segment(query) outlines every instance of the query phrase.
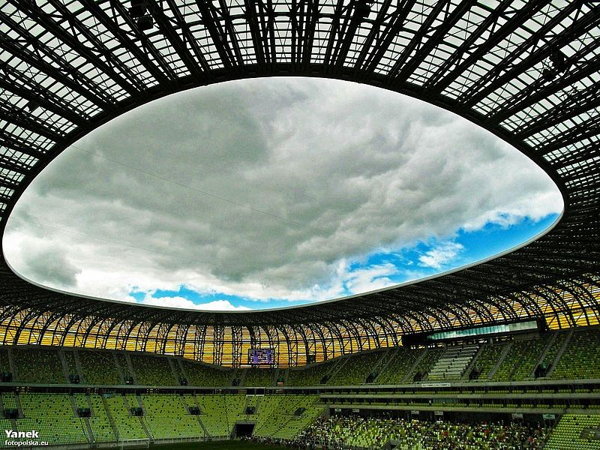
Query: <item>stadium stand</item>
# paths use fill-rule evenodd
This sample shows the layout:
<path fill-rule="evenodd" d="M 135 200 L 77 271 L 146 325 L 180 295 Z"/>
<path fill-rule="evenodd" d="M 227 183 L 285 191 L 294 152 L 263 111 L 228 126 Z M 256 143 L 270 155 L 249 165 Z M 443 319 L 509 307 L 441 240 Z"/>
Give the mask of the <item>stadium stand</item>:
<path fill-rule="evenodd" d="M 200 418 L 209 436 L 213 438 L 227 438 L 231 436 L 232 430 L 229 424 L 228 418 L 228 414 L 232 412 L 227 410 L 228 406 L 224 396 L 220 395 L 199 395 L 195 397 L 201 412 Z"/>
<path fill-rule="evenodd" d="M 168 359 L 164 357 L 141 355 L 131 355 L 130 359 L 136 375 L 136 384 L 155 386 L 168 386 L 179 385 L 172 370 Z"/>
<path fill-rule="evenodd" d="M 74 351 L 64 350 L 58 352 L 60 360 L 64 360 L 64 367 L 68 382 L 77 383 L 81 381 L 75 353 Z"/>
<path fill-rule="evenodd" d="M 135 384 L 135 378 L 132 364 L 131 363 L 130 354 L 122 352 L 116 352 L 115 355 L 115 361 L 117 369 L 123 384 Z"/>
<path fill-rule="evenodd" d="M 277 395 L 279 396 L 268 397 L 263 399 L 258 410 L 259 413 L 257 422 L 254 431 L 254 435 L 259 436 L 283 439 L 292 439 L 309 424 L 322 414 L 324 407 L 323 405 L 317 405 L 318 397 L 309 395 Z"/>
<path fill-rule="evenodd" d="M 54 443 L 73 444 L 89 443 L 93 440 L 87 433 L 87 428 L 83 419 L 75 416 L 70 396 L 66 394 L 59 395 L 53 394 L 26 393 L 18 395 L 23 414 L 22 418 L 17 419 L 17 430 L 37 430 L 46 441 Z"/>
<path fill-rule="evenodd" d="M 308 366 L 306 368 L 290 369 L 286 384 L 296 386 L 317 386 L 321 384 L 326 384 L 323 381 L 327 382 L 329 374 L 333 371 L 340 362 L 340 357 L 334 360 Z"/>
<path fill-rule="evenodd" d="M 419 349 L 413 350 L 400 347 L 394 351 L 390 357 L 390 360 L 379 375 L 376 380 L 378 384 L 400 384 L 406 381 L 410 371 L 421 356 L 426 351 L 423 349 Z"/>
<path fill-rule="evenodd" d="M 450 346 L 446 348 L 440 357 L 430 369 L 427 376 L 427 380 L 456 380 L 460 379 L 476 355 L 479 349 L 478 344 L 468 344 L 470 345 Z"/>
<path fill-rule="evenodd" d="M 184 380 L 186 385 L 202 387 L 228 387 L 236 382 L 248 387 L 263 387 L 276 386 L 279 379 L 284 386 L 336 386 L 370 384 L 398 384 L 425 381 L 468 379 L 466 368 L 471 367 L 478 373 L 477 382 L 494 381 L 502 382 L 535 380 L 537 366 L 548 367 L 548 372 L 539 376 L 543 379 L 600 379 L 600 360 L 599 353 L 600 331 L 596 326 L 574 332 L 552 332 L 519 340 L 496 343 L 479 343 L 478 347 L 459 345 L 425 348 L 394 348 L 341 357 L 301 368 L 280 369 L 264 368 L 226 369 L 197 362 L 154 355 L 81 349 L 77 351 L 59 351 L 41 347 L 4 348 L 0 355 L 0 362 L 18 383 L 41 384 L 74 383 L 68 377 L 77 376 L 79 384 L 108 385 L 180 386 Z M 9 350 L 12 354 L 16 373 L 12 375 Z M 465 349 L 471 349 L 469 355 L 464 354 Z M 130 384 L 125 380 L 131 376 Z"/>
<path fill-rule="evenodd" d="M 256 368 L 245 369 L 245 374 L 242 374 L 240 379 L 243 380 L 243 386 L 273 386 L 276 380 L 275 380 L 277 372 L 275 369 L 271 369 L 265 368 L 266 369 Z"/>
<path fill-rule="evenodd" d="M 487 345 L 484 345 L 479 356 L 476 361 L 474 368 L 477 374 L 476 379 L 483 381 L 487 381 L 494 373 L 494 370 L 502 360 L 503 353 L 508 350 L 507 346 L 511 344 L 505 343 L 496 344 L 492 343 Z"/>
<path fill-rule="evenodd" d="M 103 385 L 114 385 L 123 384 L 116 366 L 114 352 L 106 351 L 83 350 L 79 352 L 81 364 L 82 376 L 83 382 L 88 384 Z"/>
<path fill-rule="evenodd" d="M 16 367 L 18 381 L 4 383 L 0 401 L 5 414 L 5 425 L 24 430 L 36 426 L 56 445 L 95 445 L 119 442 L 127 444 L 182 440 L 227 439 L 235 437 L 239 426 L 254 426 L 252 434 L 261 439 L 294 442 L 313 422 L 327 411 L 365 411 L 375 415 L 387 410 L 402 411 L 470 411 L 474 414 L 501 414 L 505 421 L 512 413 L 556 417 L 560 425 L 549 444 L 557 448 L 578 433 L 591 449 L 596 442 L 592 431 L 600 412 L 600 389 L 594 353 L 600 340 L 599 327 L 579 330 L 520 336 L 518 340 L 478 344 L 480 349 L 469 365 L 480 372 L 476 382 L 460 375 L 465 367 L 440 388 L 431 376 L 448 355 L 460 355 L 464 346 L 451 344 L 437 347 L 392 348 L 341 357 L 302 368 L 284 369 L 226 369 L 173 357 L 149 355 L 137 352 L 55 349 L 41 347 L 1 348 L 0 360 L 7 368 Z M 365 446 L 389 437 L 389 427 L 377 422 L 364 428 L 368 420 L 345 432 L 338 422 L 331 431 L 345 445 Z M 536 367 L 544 363 L 555 367 L 554 372 L 536 379 L 533 375 Z M 68 374 L 81 376 L 81 382 L 63 388 Z M 130 374 L 135 376 L 133 386 L 124 386 L 121 380 Z M 460 430 L 448 427 L 444 432 L 460 434 Z M 231 386 L 234 379 L 249 387 Z M 285 380 L 282 387 L 275 384 L 276 378 Z M 38 375 L 29 367 L 41 366 Z M 381 390 L 379 386 L 394 387 L 391 391 Z M 189 384 L 175 384 L 185 377 Z M 27 391 L 19 391 L 17 386 L 27 386 Z M 99 394 L 96 386 L 105 386 Z M 361 386 L 349 390 L 344 386 Z"/>
<path fill-rule="evenodd" d="M 12 370 L 8 354 L 8 350 L 4 348 L 0 348 L 0 373 L 12 373 Z"/>
<path fill-rule="evenodd" d="M 472 424 L 398 419 L 366 418 L 355 416 L 334 416 L 328 419 L 319 420 L 290 443 L 299 447 L 324 445 L 329 448 L 383 448 L 386 444 L 396 441 L 404 448 L 451 449 L 477 450 L 484 449 L 542 449 L 547 438 L 547 429 L 543 427 L 535 427 L 516 424 L 505 425 L 492 423 Z"/>
<path fill-rule="evenodd" d="M 56 383 L 66 383 L 66 381 L 57 349 L 47 349 L 49 348 L 39 349 L 15 348 L 13 351 L 13 358 L 16 363 L 16 380 L 29 383 L 51 384 Z"/>
<path fill-rule="evenodd" d="M 532 340 L 517 341 L 512 343 L 510 350 L 498 368 L 492 379 L 499 381 L 523 380 L 529 377 L 533 371 L 541 353 L 546 343 L 540 339 L 530 339 Z"/>
<path fill-rule="evenodd" d="M 367 378 L 372 374 L 374 378 L 377 374 L 378 364 L 387 353 L 384 351 L 375 351 L 357 355 L 354 357 L 347 357 L 340 362 L 340 366 L 327 382 L 331 385 L 359 385 L 367 382 Z"/>
<path fill-rule="evenodd" d="M 230 386 L 233 378 L 233 370 L 218 368 L 215 366 L 209 366 L 199 363 L 185 361 L 182 363 L 183 371 L 187 380 L 190 385 L 211 387 L 220 386 Z"/>
<path fill-rule="evenodd" d="M 110 442 L 117 441 L 118 437 L 116 433 L 116 428 L 114 424 L 112 424 L 105 407 L 101 396 L 97 394 L 89 394 L 87 399 L 91 414 L 89 420 L 92 430 L 93 430 L 94 442 Z M 78 402 L 78 405 L 82 404 L 84 402 Z"/>
<path fill-rule="evenodd" d="M 248 397 L 241 395 L 225 395 L 224 400 L 226 411 L 226 417 L 230 436 L 234 430 L 234 425 L 238 422 L 247 419 L 246 411 L 246 407 L 248 404 Z"/>
<path fill-rule="evenodd" d="M 555 367 L 557 357 L 563 352 L 565 347 L 571 339 L 572 334 L 570 331 L 564 332 L 565 331 L 553 333 L 549 339 L 549 344 L 546 349 L 539 362 L 540 366 L 544 367 L 545 371 L 539 377 L 546 377 Z"/>
<path fill-rule="evenodd" d="M 188 89 L 241 78 L 281 76 L 323 76 L 383 87 L 444 107 L 492 132 L 533 160 L 556 183 L 565 205 L 554 227 L 530 243 L 481 263 L 415 283 L 334 301 L 261 312 L 169 310 L 131 303 L 118 304 L 46 289 L 18 277 L 0 257 L 0 338 L 7 347 L 0 349 L 2 424 L 14 430 L 38 429 L 51 444 L 71 448 L 138 444 L 145 447 L 167 439 L 229 438 L 244 421 L 255 425 L 258 438 L 304 448 L 325 443 L 327 448 L 380 447 L 396 439 L 400 448 L 469 449 L 537 449 L 543 446 L 549 430 L 534 423 L 559 421 L 546 446 L 550 450 L 598 448 L 600 400 L 600 275 L 598 139 L 600 135 L 598 99 L 600 14 L 597 1 L 441 1 L 375 2 L 360 0 L 331 4 L 320 2 L 206 2 L 11 0 L 0 4 L 2 63 L 0 67 L 0 236 L 31 180 L 80 137 L 147 102 Z M 242 357 L 250 341 L 275 351 L 278 369 L 247 369 Z M 457 345 L 481 345 L 474 360 L 455 367 Z M 191 360 L 151 356 L 132 350 L 141 348 L 185 356 Z M 358 347 L 372 350 L 400 344 L 403 348 L 347 355 Z M 454 335 L 433 343 L 428 338 L 443 333 Z M 452 420 L 463 414 L 472 417 L 470 424 Z M 468 379 L 469 366 L 475 368 L 477 382 Z M 324 409 L 334 417 L 314 420 Z M 378 214 L 369 217 L 377 227 Z M 285 368 L 305 363 L 307 368 Z"/>
<path fill-rule="evenodd" d="M 113 423 L 116 425 L 119 441 L 143 441 L 148 440 L 148 436 L 142 425 L 140 417 L 132 416 L 131 408 L 125 396 L 120 394 L 112 395 L 109 394 L 102 397 L 108 414 L 113 419 Z M 138 406 L 134 404 L 133 407 Z"/>
<path fill-rule="evenodd" d="M 548 450 L 595 450 L 600 448 L 600 416 L 596 415 L 586 415 L 564 414 L 551 434 L 545 449 Z"/>
<path fill-rule="evenodd" d="M 430 371 L 443 353 L 445 349 L 441 348 L 428 348 L 424 350 L 421 356 L 417 361 L 414 367 L 409 371 L 407 381 L 420 381 L 425 378 Z"/>
<path fill-rule="evenodd" d="M 597 328 L 576 330 L 573 334 L 568 345 L 551 375 L 552 379 L 579 379 L 600 378 L 600 330 Z"/>
<path fill-rule="evenodd" d="M 144 411 L 144 420 L 148 426 L 150 433 L 154 439 L 183 438 L 204 438 L 204 433 L 196 416 L 191 415 L 187 409 L 183 399 L 178 394 L 152 394 L 152 395 L 141 395 Z"/>

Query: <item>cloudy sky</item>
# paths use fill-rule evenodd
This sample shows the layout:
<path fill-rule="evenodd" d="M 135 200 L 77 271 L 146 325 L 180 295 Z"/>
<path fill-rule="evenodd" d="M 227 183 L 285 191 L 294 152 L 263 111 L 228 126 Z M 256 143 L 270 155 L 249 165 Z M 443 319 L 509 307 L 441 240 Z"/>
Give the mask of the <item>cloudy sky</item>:
<path fill-rule="evenodd" d="M 523 242 L 554 223 L 563 206 L 560 194 L 549 178 L 523 155 L 485 131 L 448 112 L 401 95 L 358 84 L 312 79 L 274 79 L 233 82 L 189 91 L 145 105 L 105 125 L 67 150 L 34 181 L 12 213 L 3 241 L 8 262 L 23 277 L 54 288 L 99 297 L 178 307 L 231 310 L 282 307 L 361 293 L 436 274 L 488 257 Z"/>

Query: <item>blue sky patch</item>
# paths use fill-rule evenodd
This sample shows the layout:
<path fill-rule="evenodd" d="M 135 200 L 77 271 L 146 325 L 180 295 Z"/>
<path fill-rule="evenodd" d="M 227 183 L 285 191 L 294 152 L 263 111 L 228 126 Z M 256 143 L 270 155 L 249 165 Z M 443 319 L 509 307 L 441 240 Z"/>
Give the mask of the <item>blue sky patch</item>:
<path fill-rule="evenodd" d="M 472 231 L 458 230 L 455 236 L 445 239 L 431 238 L 412 247 L 383 252 L 374 252 L 359 260 L 347 264 L 346 278 L 342 280 L 341 289 L 337 298 L 362 293 L 352 289 L 354 275 L 366 273 L 374 290 L 382 280 L 388 286 L 423 278 L 464 266 L 487 258 L 519 245 L 549 228 L 558 219 L 558 214 L 551 214 L 538 221 L 526 218 L 513 225 L 504 225 L 489 223 L 480 229 Z M 224 300 L 236 307 L 244 307 L 252 309 L 266 309 L 300 305 L 314 302 L 315 298 L 295 299 L 277 298 L 257 300 L 239 295 L 233 295 L 216 292 L 202 293 L 181 285 L 178 290 L 156 290 L 148 296 L 154 299 L 180 297 L 191 301 L 197 305 Z M 146 298 L 147 293 L 134 288 L 129 294 L 139 302 Z"/>

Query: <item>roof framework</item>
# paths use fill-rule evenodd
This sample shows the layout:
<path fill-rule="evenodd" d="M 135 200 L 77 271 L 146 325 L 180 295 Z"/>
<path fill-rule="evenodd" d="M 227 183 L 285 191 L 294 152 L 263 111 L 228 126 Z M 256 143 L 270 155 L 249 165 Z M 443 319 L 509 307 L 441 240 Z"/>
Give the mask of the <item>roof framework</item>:
<path fill-rule="evenodd" d="M 420 0 L 289 0 L 146 0 L 155 27 L 143 31 L 121 0 L 5 0 L 0 10 L 0 233 L 19 196 L 38 173 L 73 142 L 114 117 L 151 100 L 189 88 L 243 78 L 292 75 L 334 78 L 361 82 L 410 95 L 458 113 L 514 145 L 547 172 L 564 195 L 565 211 L 561 221 L 550 233 L 523 248 L 480 265 L 420 283 L 344 300 L 268 312 L 228 313 L 172 310 L 96 300 L 48 291 L 19 279 L 0 257 L 0 304 L 5 327 L 4 343 L 19 342 L 22 330 L 28 330 L 27 342 L 42 342 L 46 332 L 86 340 L 92 331 L 105 337 L 117 332 L 126 341 L 132 336 L 166 340 L 154 350 L 166 353 L 169 338 L 183 349 L 193 327 L 195 357 L 204 358 L 198 348 L 208 329 L 212 342 L 227 341 L 234 361 L 241 359 L 242 339 L 251 342 L 304 342 L 307 353 L 326 345 L 325 335 L 381 345 L 403 333 L 543 317 L 557 327 L 599 323 L 598 264 L 600 257 L 600 3 L 592 0 Z"/>

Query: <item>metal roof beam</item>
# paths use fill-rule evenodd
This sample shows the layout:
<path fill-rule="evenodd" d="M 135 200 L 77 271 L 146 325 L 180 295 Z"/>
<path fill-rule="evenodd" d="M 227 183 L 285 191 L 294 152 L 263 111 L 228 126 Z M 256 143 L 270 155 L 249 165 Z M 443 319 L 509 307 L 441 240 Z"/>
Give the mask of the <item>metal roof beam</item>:
<path fill-rule="evenodd" d="M 303 68 L 306 69 L 311 62 L 312 50 L 313 50 L 314 36 L 319 17 L 318 0 L 305 0 L 307 4 L 307 15 L 305 15 L 306 22 L 304 27 L 304 31 L 300 39 L 301 46 L 300 59 Z"/>
<path fill-rule="evenodd" d="M 118 23 L 112 20 L 100 6 L 96 0 L 80 0 L 98 22 L 99 22 L 112 34 L 125 49 L 130 52 L 153 77 L 160 83 L 165 83 L 174 78 L 174 74 L 169 66 L 162 67 L 162 72 L 155 63 L 151 61 L 146 52 L 141 48 L 129 37 L 127 32 L 120 28 Z M 120 7 L 121 14 L 125 14 L 125 18 L 129 19 L 128 14 L 121 5 L 113 0 L 110 1 L 111 6 Z M 160 64 L 165 62 L 161 59 L 155 60 Z M 134 24 L 129 20 L 130 25 Z"/>
<path fill-rule="evenodd" d="M 196 39 L 191 32 L 189 26 L 176 3 L 176 0 L 167 0 L 170 9 L 173 13 L 175 18 L 179 25 L 181 33 L 187 43 L 191 48 L 200 65 L 204 77 L 210 77 L 210 67 Z"/>
<path fill-rule="evenodd" d="M 422 44 L 422 41 L 425 37 L 433 28 L 432 26 L 435 21 L 442 12 L 444 8 L 448 8 L 451 4 L 451 0 L 439 0 L 428 15 L 421 26 L 404 49 L 389 72 L 389 82 L 404 81 L 404 79 L 398 77 L 398 74 L 404 65 L 405 66 L 412 54 L 418 50 Z"/>
<path fill-rule="evenodd" d="M 584 78 L 592 75 L 600 71 L 600 54 L 587 61 L 581 61 L 586 54 L 590 53 L 600 46 L 600 39 L 587 46 L 584 47 L 571 58 L 574 62 L 571 68 L 563 75 L 548 84 L 541 78 L 509 98 L 498 106 L 495 111 L 491 114 L 490 119 L 497 122 L 502 122 L 518 112 L 523 110 L 562 90 L 574 85 Z"/>
<path fill-rule="evenodd" d="M 428 38 L 426 42 L 419 47 L 412 56 L 395 75 L 399 80 L 405 80 L 409 78 L 434 48 L 443 42 L 446 35 L 454 26 L 477 2 L 476 0 L 462 0 L 451 13 L 446 12 L 446 16 L 441 24 L 436 27 L 434 33 Z M 425 36 L 422 33 L 421 39 Z"/>
<path fill-rule="evenodd" d="M 29 143 L 18 137 L 5 131 L 4 129 L 0 128 L 0 145 L 4 146 L 8 148 L 26 155 L 36 158 L 42 158 L 48 151 L 44 149 L 35 144 Z"/>
<path fill-rule="evenodd" d="M 134 94 L 138 91 L 110 66 L 97 56 L 77 39 L 75 36 L 71 35 L 53 19 L 52 15 L 44 12 L 42 8 L 38 7 L 35 3 L 28 0 L 9 0 L 17 5 L 20 9 L 24 11 L 33 19 L 44 26 L 44 28 L 62 41 L 96 67 L 100 69 L 123 89 L 130 94 Z M 69 10 L 55 0 L 48 0 L 62 15 Z M 73 21 L 71 13 L 64 17 L 75 26 L 79 25 L 79 21 Z M 83 31 L 86 35 L 90 35 L 91 33 Z"/>
<path fill-rule="evenodd" d="M 178 56 L 192 75 L 197 76 L 201 75 L 202 71 L 192 55 L 171 23 L 169 18 L 165 14 L 161 6 L 154 0 L 147 0 L 149 10 L 156 21 L 157 24 L 169 41 Z"/>
<path fill-rule="evenodd" d="M 383 57 L 388 50 L 390 45 L 394 39 L 403 28 L 408 15 L 417 1 L 415 0 L 400 0 L 397 8 L 394 13 L 390 15 L 389 20 L 385 29 L 381 30 L 382 21 L 377 29 L 375 25 L 367 38 L 370 45 L 365 44 L 355 65 L 356 69 L 362 68 L 365 72 L 371 73 L 374 72 Z M 391 1 L 387 0 L 381 10 L 385 13 Z M 378 17 L 377 22 L 381 19 Z"/>
<path fill-rule="evenodd" d="M 38 85 L 33 82 L 29 79 L 25 80 L 23 77 L 17 78 L 14 73 L 14 69 L 8 66 L 0 68 L 0 72 L 5 72 L 5 76 L 0 79 L 0 88 L 19 96 L 38 105 L 43 108 L 68 120 L 74 124 L 81 126 L 86 124 L 86 118 L 80 116 L 72 110 L 65 108 L 61 101 L 56 98 L 51 92 L 46 91 Z M 24 87 L 20 84 L 24 84 L 32 86 L 31 88 Z"/>
<path fill-rule="evenodd" d="M 557 14 L 549 20 L 538 30 L 492 69 L 481 76 L 459 100 L 467 106 L 473 106 L 496 90 L 504 86 L 519 75 L 538 63 L 549 57 L 552 50 L 570 42 L 575 38 L 597 26 L 600 19 L 600 14 L 592 11 L 579 20 L 563 30 L 561 34 L 554 36 L 538 49 L 534 51 L 538 43 L 551 34 L 553 29 L 581 6 L 579 2 L 575 1 L 569 3 Z M 528 50 L 531 52 L 516 64 L 512 63 Z"/>
<path fill-rule="evenodd" d="M 259 65 L 264 65 L 267 60 L 265 46 L 263 46 L 264 42 L 267 38 L 267 36 L 261 33 L 261 28 L 259 22 L 259 15 L 257 10 L 263 2 L 259 0 L 245 0 L 246 13 L 251 35 L 255 53 L 255 56 Z"/>
<path fill-rule="evenodd" d="M 484 32 L 492 25 L 496 23 L 500 17 L 504 15 L 507 6 L 504 1 L 498 8 L 495 8 L 488 18 L 463 44 L 440 68 L 432 77 L 426 86 L 431 88 L 435 92 L 441 92 L 445 89 L 457 78 L 476 62 L 480 60 L 484 55 L 517 29 L 522 26 L 524 20 L 528 19 L 549 3 L 550 0 L 538 0 L 540 1 L 526 2 L 523 7 L 515 11 L 513 16 L 494 33 L 491 34 L 484 42 L 477 46 L 475 46 L 476 39 L 470 38 L 478 36 Z M 463 60 L 462 58 L 470 49 L 474 50 Z"/>
<path fill-rule="evenodd" d="M 0 118 L 20 127 L 31 131 L 34 133 L 47 138 L 55 142 L 59 142 L 64 137 L 59 130 L 53 129 L 54 127 L 40 120 L 34 116 L 30 115 L 19 109 L 7 103 L 0 103 Z"/>
<path fill-rule="evenodd" d="M 580 141 L 600 134 L 600 115 L 596 115 L 582 122 L 569 130 L 554 136 L 550 139 L 541 143 L 537 147 L 538 151 L 545 153 L 559 149 L 571 143 Z"/>
<path fill-rule="evenodd" d="M 236 60 L 238 66 L 243 66 L 243 57 L 239 45 L 237 41 L 237 35 L 233 26 L 231 17 L 228 6 L 226 0 L 217 0 L 220 7 L 220 11 L 217 9 L 225 24 L 224 36 L 228 36 L 230 38 L 221 44 L 228 47 L 227 42 L 228 40 L 230 42 L 235 56 L 234 60 Z M 221 25 L 217 23 L 217 27 Z"/>
<path fill-rule="evenodd" d="M 214 11 L 214 7 L 209 3 L 202 0 L 196 0 L 196 3 L 201 14 L 203 24 L 204 24 L 208 31 L 220 57 L 221 57 L 221 62 L 226 69 L 235 66 L 235 59 L 228 46 L 224 45 L 224 41 L 226 40 L 226 35 L 218 23 Z"/>
<path fill-rule="evenodd" d="M 37 38 L 33 37 L 10 21 L 9 25 L 15 30 L 19 31 L 30 46 L 37 50 L 35 53 L 31 51 L 18 41 L 0 32 L 0 47 L 9 53 L 46 74 L 78 94 L 105 110 L 111 110 L 113 107 L 111 98 L 104 91 L 87 79 L 78 71 L 51 50 L 42 45 Z M 57 68 L 45 60 L 39 53 L 40 47 L 44 54 L 61 68 Z M 0 23 L 4 20 L 10 20 L 0 11 Z"/>
<path fill-rule="evenodd" d="M 565 99 L 564 101 L 534 118 L 531 122 L 513 131 L 516 137 L 520 139 L 525 139 L 535 134 L 584 113 L 600 107 L 600 84 L 594 84 L 589 88 Z"/>
<path fill-rule="evenodd" d="M 18 162 L 11 159 L 5 156 L 0 154 L 0 168 L 13 171 L 25 175 L 31 171 L 31 167 Z"/>
<path fill-rule="evenodd" d="M 158 49 L 154 45 L 150 40 L 148 34 L 139 27 L 137 22 L 133 20 L 128 11 L 124 6 L 121 1 L 115 0 L 111 0 L 110 2 L 114 17 L 116 21 L 117 12 L 120 16 L 130 28 L 143 47 L 145 51 L 149 53 L 162 69 L 171 79 L 176 79 L 177 75 L 169 63 Z M 85 0 L 89 2 L 93 0 Z"/>
<path fill-rule="evenodd" d="M 352 3 L 348 3 L 348 5 L 344 5 L 344 0 L 337 0 L 333 17 L 327 46 L 324 58 L 326 65 L 330 65 L 335 62 L 335 56 L 336 50 L 341 44 L 341 40 L 343 36 L 343 27 L 341 31 L 340 30 L 342 19 L 345 25 L 348 21 L 347 13 Z M 347 15 L 343 15 L 345 11 Z"/>

